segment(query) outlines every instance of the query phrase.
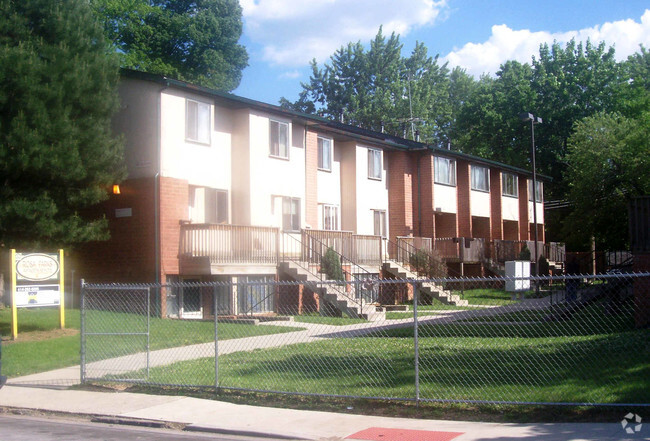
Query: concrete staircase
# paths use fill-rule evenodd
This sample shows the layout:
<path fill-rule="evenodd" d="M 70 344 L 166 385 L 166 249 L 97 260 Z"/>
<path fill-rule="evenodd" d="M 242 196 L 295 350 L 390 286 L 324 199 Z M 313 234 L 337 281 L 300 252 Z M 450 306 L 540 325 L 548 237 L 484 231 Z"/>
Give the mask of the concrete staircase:
<path fill-rule="evenodd" d="M 468 301 L 460 298 L 460 296 L 452 294 L 450 291 L 444 290 L 444 288 L 431 282 L 422 282 L 419 287 L 420 297 L 423 295 L 428 295 L 446 304 L 458 306 L 468 306 Z M 383 263 L 383 269 L 399 279 L 424 279 L 416 274 L 410 271 L 400 264 L 391 260 Z"/>
<path fill-rule="evenodd" d="M 354 292 L 346 292 L 346 286 L 338 286 L 331 284 L 320 284 L 324 281 L 307 269 L 308 265 L 305 262 L 304 266 L 292 261 L 281 262 L 279 266 L 280 270 L 298 282 L 305 282 L 316 293 L 324 300 L 338 310 L 344 315 L 354 318 L 362 318 L 371 321 L 383 321 L 387 317 L 384 308 L 371 304 L 364 304 L 359 300 L 355 298 Z"/>

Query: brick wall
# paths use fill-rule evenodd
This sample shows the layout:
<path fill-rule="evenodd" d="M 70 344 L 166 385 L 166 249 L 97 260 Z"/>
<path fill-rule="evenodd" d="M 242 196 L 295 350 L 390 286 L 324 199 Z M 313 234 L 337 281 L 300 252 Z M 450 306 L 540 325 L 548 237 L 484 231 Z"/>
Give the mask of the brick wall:
<path fill-rule="evenodd" d="M 443 238 L 458 237 L 458 231 L 456 219 L 456 215 L 451 213 L 438 213 L 435 217 L 435 227 L 436 237 Z"/>
<path fill-rule="evenodd" d="M 121 195 L 111 195 L 109 199 L 91 211 L 90 215 L 94 217 L 104 215 L 109 223 L 110 240 L 85 244 L 71 254 L 70 264 L 75 271 L 75 279 L 84 279 L 89 283 L 122 282 L 155 282 L 155 274 L 154 183 L 153 178 L 130 179 L 120 184 Z M 117 213 L 124 217 L 116 217 L 116 210 L 121 210 Z"/>
<path fill-rule="evenodd" d="M 188 220 L 188 207 L 189 189 L 187 181 L 173 178 L 160 177 L 160 236 L 161 282 L 165 283 L 167 275 L 179 275 L 179 261 L 178 257 L 180 242 L 180 220 Z"/>
<path fill-rule="evenodd" d="M 491 168 L 490 171 L 490 222 L 491 230 L 490 239 L 495 240 L 503 240 L 502 206 L 502 190 L 501 171 L 497 169 Z"/>
<path fill-rule="evenodd" d="M 314 229 L 317 229 L 319 224 L 318 213 L 318 196 L 317 181 L 318 159 L 318 136 L 316 132 L 311 131 L 307 131 L 306 135 L 305 158 L 305 222 Z"/>
<path fill-rule="evenodd" d="M 528 204 L 528 187 L 527 180 L 524 176 L 519 176 L 518 183 L 519 205 L 519 240 L 529 240 L 529 227 Z"/>
<path fill-rule="evenodd" d="M 471 237 L 472 232 L 470 206 L 470 169 L 469 162 L 459 160 L 457 163 L 457 207 L 458 233 L 459 237 Z"/>
<path fill-rule="evenodd" d="M 397 152 L 391 152 L 385 151 L 385 158 L 388 171 L 389 192 L 388 196 L 389 200 L 389 238 L 394 241 L 397 236 L 406 236 L 414 233 L 413 200 L 413 189 L 414 181 L 413 164 L 410 155 L 406 152 L 401 151 Z"/>

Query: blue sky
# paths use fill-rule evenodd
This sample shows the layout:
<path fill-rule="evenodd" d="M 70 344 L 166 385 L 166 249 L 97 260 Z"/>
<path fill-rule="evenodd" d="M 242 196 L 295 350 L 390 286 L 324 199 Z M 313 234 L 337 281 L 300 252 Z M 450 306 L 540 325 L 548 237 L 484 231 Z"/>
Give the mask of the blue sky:
<path fill-rule="evenodd" d="M 639 43 L 650 49 L 650 4 L 645 0 L 543 0 L 539 2 L 499 0 L 240 0 L 243 9 L 244 31 L 241 42 L 249 52 L 249 67 L 244 70 L 242 82 L 234 94 L 273 104 L 283 96 L 291 100 L 297 99 L 301 81 L 307 82 L 310 74 L 309 61 L 314 57 L 322 66 L 335 50 L 351 41 L 367 45 L 382 24 L 386 35 L 396 31 L 404 45 L 404 54 L 408 55 L 418 41 L 423 42 L 431 55 L 437 54 L 451 66 L 460 66 L 477 77 L 482 73 L 494 73 L 503 62 L 509 59 L 528 62 L 537 54 L 540 43 L 557 41 L 563 43 L 571 39 L 601 41 L 615 46 L 618 60 L 639 50 Z"/>

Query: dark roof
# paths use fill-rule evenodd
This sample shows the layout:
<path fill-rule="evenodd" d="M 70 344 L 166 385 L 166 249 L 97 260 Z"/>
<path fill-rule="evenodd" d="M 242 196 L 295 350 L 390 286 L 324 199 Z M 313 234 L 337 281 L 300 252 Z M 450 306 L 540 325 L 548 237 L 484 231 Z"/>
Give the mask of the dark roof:
<path fill-rule="evenodd" d="M 472 155 L 439 147 L 432 145 L 399 137 L 338 122 L 316 115 L 296 111 L 217 90 L 166 77 L 162 75 L 127 69 L 121 69 L 121 76 L 158 83 L 169 87 L 173 87 L 208 96 L 220 104 L 232 108 L 249 108 L 272 113 L 306 124 L 307 126 L 342 135 L 351 138 L 373 143 L 387 149 L 428 152 L 435 155 L 458 159 L 495 167 L 511 172 L 528 176 L 533 176 L 531 171 Z M 550 177 L 537 174 L 538 180 L 551 181 Z"/>

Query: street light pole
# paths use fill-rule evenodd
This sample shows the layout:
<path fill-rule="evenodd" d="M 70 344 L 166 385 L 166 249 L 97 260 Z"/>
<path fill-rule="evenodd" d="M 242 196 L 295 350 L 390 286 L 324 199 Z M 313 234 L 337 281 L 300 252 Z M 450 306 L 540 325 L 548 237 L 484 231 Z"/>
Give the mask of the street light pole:
<path fill-rule="evenodd" d="M 538 238 L 537 215 L 537 187 L 536 164 L 536 156 L 535 147 L 534 128 L 535 124 L 541 124 L 543 120 L 539 117 L 536 117 L 530 113 L 524 112 L 519 115 L 520 119 L 525 122 L 530 121 L 531 125 L 531 155 L 532 159 L 533 187 L 532 191 L 533 195 L 533 213 L 534 235 L 535 271 L 535 277 L 539 276 L 539 267 L 538 262 L 539 258 L 538 247 Z M 537 288 L 538 284 L 536 284 Z"/>

